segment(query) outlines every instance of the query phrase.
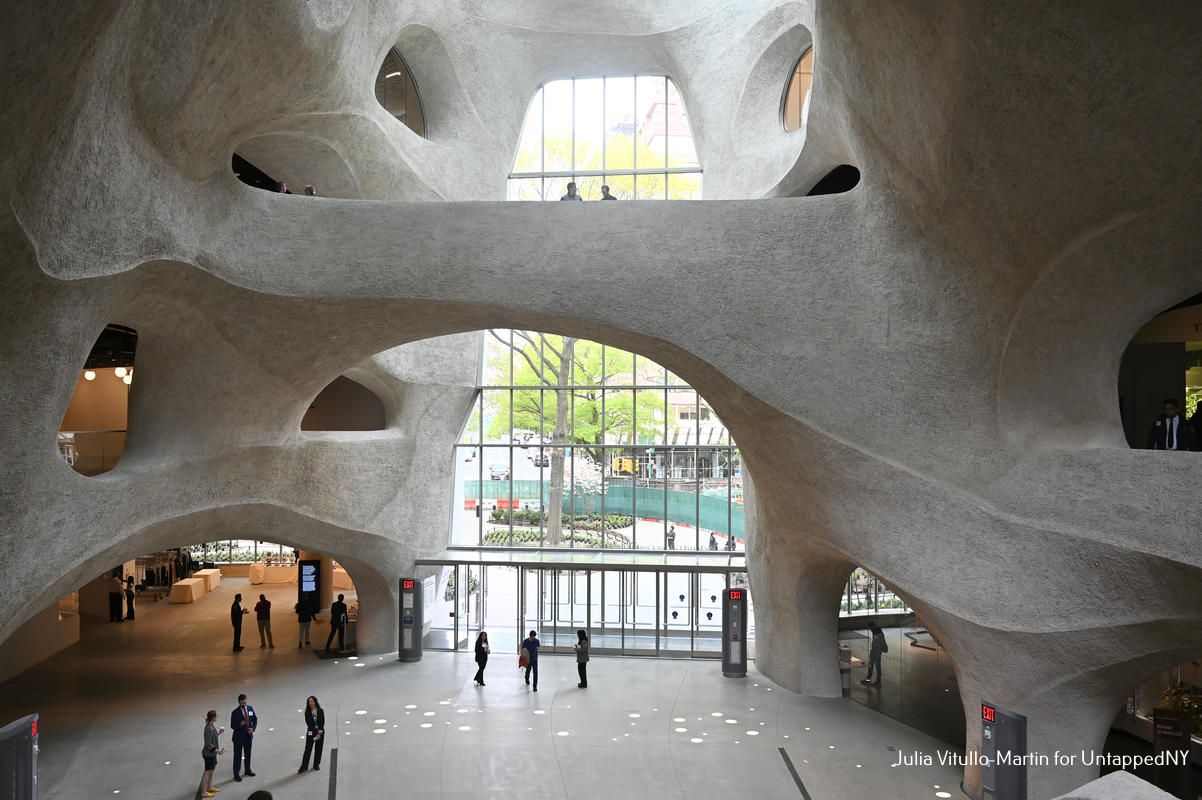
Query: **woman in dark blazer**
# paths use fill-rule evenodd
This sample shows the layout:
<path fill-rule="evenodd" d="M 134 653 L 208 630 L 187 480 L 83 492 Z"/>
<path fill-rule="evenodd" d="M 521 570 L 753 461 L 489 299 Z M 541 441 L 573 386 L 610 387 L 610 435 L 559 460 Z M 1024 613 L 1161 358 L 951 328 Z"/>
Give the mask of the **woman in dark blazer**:
<path fill-rule="evenodd" d="M 315 696 L 308 696 L 304 713 L 305 724 L 307 728 L 305 748 L 301 765 L 297 774 L 305 773 L 309 769 L 310 757 L 313 756 L 313 770 L 320 770 L 320 764 L 324 742 L 324 712 Z"/>
<path fill-rule="evenodd" d="M 485 686 L 484 677 L 484 673 L 487 663 L 490 650 L 486 632 L 481 631 L 479 634 L 475 643 L 475 660 L 478 665 L 478 670 L 474 677 L 475 682 L 481 686 Z"/>

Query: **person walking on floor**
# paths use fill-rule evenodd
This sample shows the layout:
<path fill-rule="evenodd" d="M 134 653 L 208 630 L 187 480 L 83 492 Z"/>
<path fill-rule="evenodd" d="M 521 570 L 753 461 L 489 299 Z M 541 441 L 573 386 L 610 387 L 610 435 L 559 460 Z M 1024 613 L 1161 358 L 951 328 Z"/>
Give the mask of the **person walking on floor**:
<path fill-rule="evenodd" d="M 225 729 L 215 724 L 218 715 L 216 709 L 207 712 L 203 737 L 202 755 L 204 767 L 200 789 L 204 797 L 211 798 L 216 796 L 215 792 L 212 787 L 212 778 L 217 765 L 217 756 L 224 753 L 224 749 L 220 745 L 219 736 Z"/>
<path fill-rule="evenodd" d="M 478 635 L 474 648 L 475 652 L 475 660 L 478 665 L 478 669 L 474 677 L 474 681 L 481 686 L 485 686 L 484 677 L 484 672 L 487 664 L 490 651 L 487 633 L 482 630 Z"/>
<path fill-rule="evenodd" d="M 260 594 L 259 601 L 254 607 L 256 614 L 261 649 L 267 647 L 274 649 L 274 645 L 271 628 L 270 612 L 271 608 L 271 602 L 267 600 L 264 594 Z"/>
<path fill-rule="evenodd" d="M 297 615 L 299 626 L 299 634 L 298 649 L 310 643 L 310 625 L 315 616 L 312 612 L 307 601 L 299 601 L 295 604 L 294 609 Z"/>
<path fill-rule="evenodd" d="M 313 758 L 313 770 L 319 770 L 324 742 L 324 712 L 315 696 L 308 696 L 304 716 L 306 727 L 306 742 L 301 765 L 297 774 L 305 773 L 309 768 L 311 754 Z"/>
<path fill-rule="evenodd" d="M 109 594 L 109 604 L 110 622 L 123 622 L 122 605 L 122 600 L 124 593 L 124 584 L 121 579 L 117 574 L 113 574 L 109 580 L 110 589 Z"/>
<path fill-rule="evenodd" d="M 708 549 L 711 551 L 715 551 L 720 550 L 714 533 L 711 532 L 708 542 Z"/>
<path fill-rule="evenodd" d="M 241 606 L 242 595 L 237 593 L 231 606 L 230 612 L 231 624 L 233 628 L 233 651 L 238 652 L 244 649 L 240 642 L 242 629 L 242 617 L 250 612 Z"/>
<path fill-rule="evenodd" d="M 525 677 L 525 681 L 527 685 L 531 685 L 531 676 L 533 673 L 533 691 L 538 692 L 538 653 L 541 643 L 536 635 L 536 631 L 530 630 L 528 636 L 522 643 L 522 649 L 526 658 Z"/>
<path fill-rule="evenodd" d="M 577 631 L 578 641 L 573 645 L 576 655 L 578 673 L 580 681 L 577 688 L 587 688 L 587 664 L 589 660 L 589 643 L 585 630 L 581 629 Z"/>
<path fill-rule="evenodd" d="M 331 604 L 331 629 L 325 647 L 325 652 L 329 652 L 331 643 L 337 633 L 340 652 L 345 649 L 345 630 L 347 619 L 347 606 L 344 601 L 344 594 L 338 594 L 336 602 Z"/>
<path fill-rule="evenodd" d="M 888 652 L 888 647 L 883 631 L 877 624 L 875 620 L 870 620 L 869 627 L 872 637 L 869 654 L 869 660 L 867 677 L 860 682 L 865 685 L 879 685 L 881 680 L 881 660 L 882 654 Z"/>
<path fill-rule="evenodd" d="M 125 618 L 128 620 L 135 620 L 135 612 L 134 603 L 135 597 L 134 576 L 127 576 L 124 593 L 126 608 L 126 613 Z"/>
<path fill-rule="evenodd" d="M 235 781 L 241 781 L 242 777 L 239 773 L 245 763 L 244 774 L 248 777 L 256 776 L 251 767 L 253 737 L 259 721 L 252 706 L 247 703 L 247 696 L 243 694 L 238 694 L 238 707 L 232 711 L 230 724 L 234 749 L 233 756 L 233 776 Z"/>

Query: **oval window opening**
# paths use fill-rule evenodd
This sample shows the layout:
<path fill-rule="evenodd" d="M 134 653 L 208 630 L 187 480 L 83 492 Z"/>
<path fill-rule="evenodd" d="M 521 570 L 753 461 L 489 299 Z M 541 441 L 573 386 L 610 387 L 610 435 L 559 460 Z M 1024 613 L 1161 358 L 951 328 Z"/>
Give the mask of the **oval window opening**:
<path fill-rule="evenodd" d="M 417 88 L 411 72 L 398 50 L 394 47 L 389 50 L 380 68 L 375 83 L 375 93 L 379 102 L 386 110 L 419 136 L 426 137 L 426 130 L 423 110 Z"/>
<path fill-rule="evenodd" d="M 78 376 L 75 390 L 64 414 L 57 437 L 58 452 L 65 462 L 81 475 L 94 476 L 111 470 L 117 465 L 125 446 L 128 417 L 128 399 L 134 379 L 134 360 L 138 334 L 134 329 L 111 323 L 101 332 Z"/>
<path fill-rule="evenodd" d="M 793 132 L 802 128 L 808 115 L 810 94 L 812 84 L 814 53 L 813 48 L 809 48 L 803 54 L 794 67 L 787 84 L 782 109 L 783 126 L 787 132 Z"/>
<path fill-rule="evenodd" d="M 1202 293 L 1156 316 L 1137 332 L 1123 354 L 1120 367 L 1118 391 L 1121 417 L 1127 441 L 1132 448 L 1185 451 L 1202 451 L 1202 418 L 1197 412 L 1202 396 L 1202 326 Z"/>

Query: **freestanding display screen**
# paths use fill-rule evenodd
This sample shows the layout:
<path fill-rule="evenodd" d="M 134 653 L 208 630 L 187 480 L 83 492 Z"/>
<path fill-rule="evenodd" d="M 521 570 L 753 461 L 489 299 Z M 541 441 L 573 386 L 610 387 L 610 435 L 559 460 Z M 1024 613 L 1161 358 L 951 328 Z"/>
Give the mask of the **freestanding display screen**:
<path fill-rule="evenodd" d="M 422 659 L 422 641 L 424 626 L 423 612 L 424 608 L 424 587 L 422 583 L 413 578 L 401 578 L 400 583 L 400 613 L 398 637 L 398 660 L 405 662 L 414 662 Z"/>
<path fill-rule="evenodd" d="M 39 734 L 39 718 L 37 714 L 32 714 L 0 728 L 0 800 L 37 800 L 37 762 Z"/>
<path fill-rule="evenodd" d="M 727 677 L 745 677 L 747 668 L 747 650 L 746 633 L 748 616 L 746 589 L 740 588 L 727 588 L 723 594 L 723 628 L 722 661 L 723 675 Z"/>
<path fill-rule="evenodd" d="M 321 580 L 320 573 L 320 560 L 302 560 L 298 562 L 298 602 L 304 607 L 308 607 L 313 613 L 320 609 Z"/>

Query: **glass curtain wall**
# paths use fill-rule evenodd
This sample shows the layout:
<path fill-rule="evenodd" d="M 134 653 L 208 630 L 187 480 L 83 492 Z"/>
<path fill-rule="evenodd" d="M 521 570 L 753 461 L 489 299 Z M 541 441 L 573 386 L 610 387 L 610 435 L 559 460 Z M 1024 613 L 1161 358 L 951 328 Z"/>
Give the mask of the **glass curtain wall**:
<path fill-rule="evenodd" d="M 557 80 L 541 86 L 530 103 L 508 187 L 508 200 L 558 200 L 565 194 L 568 181 L 577 182 L 579 195 L 585 200 L 601 200 L 601 185 L 607 185 L 617 200 L 648 199 L 701 199 L 702 174 L 684 102 L 672 81 L 665 76 L 609 76 L 597 78 Z"/>
<path fill-rule="evenodd" d="M 741 551 L 745 546 L 742 468 L 739 450 L 721 421 L 696 390 L 660 365 L 636 354 L 587 340 L 518 330 L 490 330 L 485 338 L 483 384 L 457 449 L 454 545 Z"/>

